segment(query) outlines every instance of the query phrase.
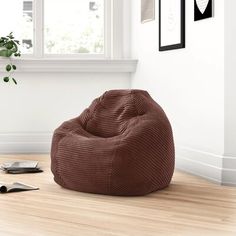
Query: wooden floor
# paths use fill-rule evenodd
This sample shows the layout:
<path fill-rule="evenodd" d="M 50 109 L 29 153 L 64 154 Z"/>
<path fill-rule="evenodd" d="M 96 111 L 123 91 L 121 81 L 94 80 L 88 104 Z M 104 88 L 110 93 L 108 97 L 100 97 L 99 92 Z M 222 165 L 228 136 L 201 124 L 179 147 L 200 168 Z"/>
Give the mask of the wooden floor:
<path fill-rule="evenodd" d="M 0 182 L 10 182 L 19 181 L 40 187 L 39 191 L 4 194 L 0 194 L 0 236 L 7 236 L 17 235 L 28 236 L 79 236 L 94 235 L 98 236 L 109 235 L 124 235 L 137 236 L 141 235 L 146 236 L 150 235 L 197 236 L 220 235 L 224 236 L 231 235 L 236 235 L 236 188 L 224 187 L 208 182 L 202 179 L 178 172 L 175 173 L 173 181 L 171 185 L 168 189 L 143 197 L 115 197 L 87 194 L 66 190 L 55 184 L 49 169 L 50 161 L 49 156 L 31 156 L 24 155 L 20 156 L 0 156 L 0 163 L 11 160 L 26 160 L 36 159 L 40 161 L 40 165 L 45 171 L 45 173 L 21 175 L 8 175 L 0 172 Z"/>

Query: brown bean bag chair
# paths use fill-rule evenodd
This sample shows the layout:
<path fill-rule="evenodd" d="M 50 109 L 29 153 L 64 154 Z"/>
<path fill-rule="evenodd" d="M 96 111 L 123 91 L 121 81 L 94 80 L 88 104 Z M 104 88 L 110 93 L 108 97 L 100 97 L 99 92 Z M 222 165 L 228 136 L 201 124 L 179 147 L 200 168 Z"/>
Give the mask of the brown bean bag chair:
<path fill-rule="evenodd" d="M 100 97 L 94 100 L 90 107 L 83 112 L 80 116 L 76 118 L 63 123 L 54 133 L 51 152 L 51 168 L 56 182 L 63 187 L 73 190 L 91 193 L 128 196 L 143 195 L 162 189 L 168 186 L 172 178 L 174 167 L 174 147 L 171 126 L 163 110 L 150 96 L 146 91 L 138 90 L 114 90 L 107 92 Z"/>

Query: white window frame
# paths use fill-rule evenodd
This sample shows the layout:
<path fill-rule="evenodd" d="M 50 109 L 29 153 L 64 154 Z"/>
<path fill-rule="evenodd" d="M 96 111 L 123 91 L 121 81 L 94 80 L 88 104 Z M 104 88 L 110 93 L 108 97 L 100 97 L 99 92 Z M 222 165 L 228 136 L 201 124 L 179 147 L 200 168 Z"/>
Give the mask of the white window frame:
<path fill-rule="evenodd" d="M 13 60 L 17 67 L 16 73 L 27 73 L 44 72 L 55 73 L 62 72 L 73 73 L 77 72 L 88 73 L 94 72 L 115 73 L 134 73 L 138 64 L 138 60 L 130 59 L 130 16 L 131 4 L 130 0 L 105 0 L 105 49 L 105 54 L 99 56 L 91 54 L 87 55 L 82 54 L 62 55 L 59 54 L 55 55 L 44 55 L 43 52 L 44 48 L 43 41 L 44 34 L 43 23 L 43 0 L 34 0 L 34 10 L 33 14 L 34 20 L 34 53 L 29 55 L 25 54 L 20 58 L 14 58 Z M 5 65 L 4 58 L 0 58 L 0 72 L 5 72 Z M 36 11 L 35 9 L 40 9 Z"/>
<path fill-rule="evenodd" d="M 123 34 L 123 21 L 122 16 L 123 4 L 123 0 L 104 0 L 104 17 L 105 15 L 104 24 L 104 53 L 102 54 L 56 54 L 45 54 L 44 51 L 44 0 L 33 0 L 33 22 L 34 24 L 33 54 L 25 54 L 21 57 L 27 59 L 31 58 L 36 59 L 94 59 L 118 59 L 122 58 Z"/>

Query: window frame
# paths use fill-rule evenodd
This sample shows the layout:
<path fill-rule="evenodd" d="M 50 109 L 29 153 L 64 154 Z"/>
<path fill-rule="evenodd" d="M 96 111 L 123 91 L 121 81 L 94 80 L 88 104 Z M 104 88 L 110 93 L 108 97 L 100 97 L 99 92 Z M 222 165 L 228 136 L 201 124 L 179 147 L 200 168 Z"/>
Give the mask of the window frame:
<path fill-rule="evenodd" d="M 82 54 L 75 54 L 63 55 L 57 54 L 55 58 L 43 55 L 43 51 L 44 47 L 43 42 L 43 4 L 43 0 L 33 0 L 33 13 L 34 33 L 33 44 L 34 42 L 33 54 L 25 54 L 20 58 L 13 58 L 12 61 L 17 65 L 17 69 L 16 73 L 39 73 L 43 72 L 54 73 L 62 72 L 73 73 L 89 73 L 93 72 L 112 73 L 135 73 L 138 62 L 139 61 L 131 58 L 130 31 L 130 18 L 131 4 L 130 0 L 106 0 L 105 19 L 105 38 L 106 36 L 105 46 L 106 50 L 102 57 L 98 58 L 93 54 L 86 55 Z M 5 58 L 0 58 L 0 72 L 5 72 Z"/>
<path fill-rule="evenodd" d="M 44 53 L 44 0 L 33 0 L 33 54 L 23 54 L 22 57 L 27 59 L 31 58 L 38 59 L 108 59 L 115 58 L 113 49 L 115 45 L 112 41 L 114 37 L 113 24 L 120 25 L 117 21 L 116 23 L 114 16 L 115 11 L 113 11 L 114 7 L 114 4 L 122 5 L 123 0 L 104 0 L 104 53 L 100 54 L 94 54 L 90 53 L 86 54 L 48 54 Z M 118 16 L 118 12 L 115 15 Z M 118 30 L 119 32 L 119 26 Z"/>

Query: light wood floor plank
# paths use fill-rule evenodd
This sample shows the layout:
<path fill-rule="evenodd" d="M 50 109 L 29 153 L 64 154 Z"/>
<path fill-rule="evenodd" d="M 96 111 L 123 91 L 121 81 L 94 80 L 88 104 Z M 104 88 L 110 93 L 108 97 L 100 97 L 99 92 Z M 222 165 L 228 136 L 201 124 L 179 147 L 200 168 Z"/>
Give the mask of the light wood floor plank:
<path fill-rule="evenodd" d="M 0 156 L 0 163 L 12 160 L 39 160 L 40 164 L 45 171 L 44 173 L 35 174 L 11 175 L 0 173 L 0 182 L 10 182 L 19 181 L 40 187 L 39 191 L 4 194 L 0 194 L 0 236 L 61 236 L 75 236 L 79 235 L 84 236 L 102 235 L 127 236 L 146 236 L 159 235 L 182 236 L 220 235 L 225 236 L 232 235 L 236 236 L 236 188 L 220 186 L 206 181 L 200 178 L 176 171 L 171 186 L 165 190 L 142 197 L 116 197 L 88 194 L 76 192 L 64 189 L 54 183 L 52 175 L 50 171 L 50 158 L 46 155 L 11 155 L 6 156 Z"/>

